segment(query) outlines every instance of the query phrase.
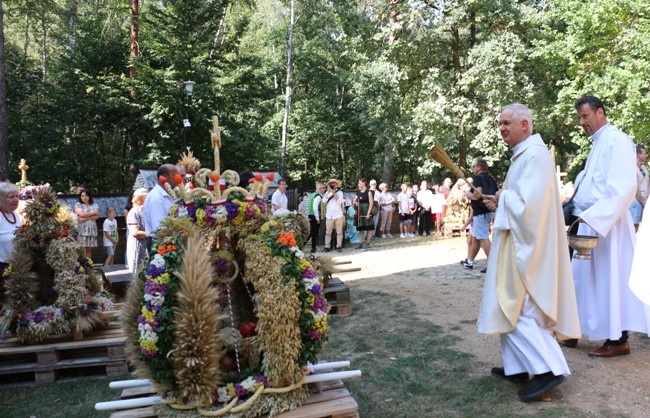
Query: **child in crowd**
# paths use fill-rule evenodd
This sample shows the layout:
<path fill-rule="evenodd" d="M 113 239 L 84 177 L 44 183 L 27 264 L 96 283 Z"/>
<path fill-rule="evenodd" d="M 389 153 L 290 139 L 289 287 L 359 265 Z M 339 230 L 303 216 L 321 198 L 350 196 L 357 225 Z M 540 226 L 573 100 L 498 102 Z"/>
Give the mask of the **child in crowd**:
<path fill-rule="evenodd" d="M 103 244 L 106 249 L 107 257 L 103 265 L 112 265 L 114 260 L 115 249 L 117 245 L 118 241 L 117 227 L 116 212 L 116 208 L 109 207 L 107 210 L 107 217 L 103 224 Z"/>
<path fill-rule="evenodd" d="M 414 237 L 415 228 L 415 224 L 417 216 L 417 204 L 416 195 L 412 186 L 407 186 L 408 205 L 409 209 L 408 212 L 407 221 L 405 221 L 405 233 L 406 237 Z"/>
<path fill-rule="evenodd" d="M 398 196 L 398 205 L 400 226 L 400 238 L 405 238 L 411 236 L 408 234 L 409 230 L 410 211 L 409 208 L 409 196 L 407 190 L 407 186 L 404 182 L 401 186 L 401 191 Z"/>

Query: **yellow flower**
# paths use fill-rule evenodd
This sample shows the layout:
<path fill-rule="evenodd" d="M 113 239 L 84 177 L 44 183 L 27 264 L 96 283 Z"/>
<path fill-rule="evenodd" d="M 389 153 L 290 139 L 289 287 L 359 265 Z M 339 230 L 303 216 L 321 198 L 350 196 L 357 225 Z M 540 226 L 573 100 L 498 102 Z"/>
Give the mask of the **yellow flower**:
<path fill-rule="evenodd" d="M 157 350 L 157 346 L 156 343 L 146 339 L 140 338 L 139 341 L 140 346 L 144 349 L 149 351 L 153 351 Z"/>
<path fill-rule="evenodd" d="M 148 279 L 160 285 L 166 285 L 169 280 L 169 273 L 164 273 L 159 276 L 155 278 L 151 278 L 148 276 L 147 275 Z"/>
<path fill-rule="evenodd" d="M 309 306 L 312 306 L 314 303 L 315 299 L 313 294 L 309 293 L 307 297 L 306 296 L 306 300 Z"/>
<path fill-rule="evenodd" d="M 328 318 L 324 317 L 315 321 L 313 327 L 316 330 L 324 334 L 327 330 L 327 319 Z"/>
<path fill-rule="evenodd" d="M 154 310 L 149 310 L 145 307 L 147 306 L 142 306 L 141 312 L 146 321 L 153 322 L 154 322 L 155 318 L 156 311 Z"/>
<path fill-rule="evenodd" d="M 228 394 L 231 398 L 235 396 L 235 391 L 234 386 L 232 383 L 228 383 L 226 387 L 227 391 Z"/>
<path fill-rule="evenodd" d="M 199 227 L 203 228 L 206 226 L 205 219 L 205 210 L 203 209 L 197 209 L 196 214 L 197 222 L 196 220 L 196 225 Z"/>

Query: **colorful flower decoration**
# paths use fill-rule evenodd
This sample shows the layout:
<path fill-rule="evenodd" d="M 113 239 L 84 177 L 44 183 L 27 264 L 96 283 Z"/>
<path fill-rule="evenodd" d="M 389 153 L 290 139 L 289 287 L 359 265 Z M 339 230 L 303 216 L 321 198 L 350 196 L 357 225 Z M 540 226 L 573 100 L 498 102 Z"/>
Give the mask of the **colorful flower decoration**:
<path fill-rule="evenodd" d="M 207 199 L 194 195 L 192 202 L 180 198 L 172 207 L 169 218 L 163 222 L 163 229 L 159 231 L 160 240 L 154 244 L 149 261 L 139 277 L 141 293 L 135 309 L 125 316 L 126 320 L 134 319 L 138 326 L 127 325 L 138 349 L 138 360 L 148 368 L 147 374 L 162 387 L 170 389 L 172 398 L 184 392 L 176 379 L 179 373 L 172 361 L 175 344 L 186 346 L 191 342 L 180 343 L 174 340 L 175 317 L 180 309 L 177 293 L 183 287 L 181 267 L 191 255 L 183 246 L 183 236 L 188 234 L 187 220 L 206 237 L 206 245 L 200 248 L 209 250 L 213 284 L 220 289 L 219 303 L 225 306 L 229 305 L 230 284 L 234 280 L 243 280 L 239 288 L 245 290 L 243 297 L 252 302 L 253 309 L 244 320 L 253 321 L 262 308 L 259 302 L 285 304 L 281 298 L 270 298 L 262 292 L 277 292 L 279 288 L 273 289 L 274 282 L 257 286 L 257 279 L 267 276 L 266 267 L 258 267 L 259 271 L 251 271 L 251 265 L 272 267 L 278 284 L 295 296 L 296 304 L 289 307 L 293 323 L 289 326 L 297 331 L 281 343 L 295 347 L 295 368 L 283 365 L 271 366 L 264 359 L 266 352 L 246 369 L 222 373 L 219 384 L 212 393 L 213 408 L 233 400 L 244 400 L 265 387 L 274 386 L 269 382 L 295 382 L 295 369 L 299 372 L 309 362 L 316 363 L 318 355 L 327 339 L 328 325 L 327 318 L 328 306 L 317 270 L 301 250 L 303 238 L 295 233 L 295 215 L 269 218 L 266 203 L 259 199 L 246 201 L 241 193 L 231 193 L 224 204 L 214 205 Z M 273 327 L 287 329 L 286 324 L 275 321 L 257 321 L 257 338 L 277 334 Z M 251 256 L 257 261 L 244 265 L 246 280 L 242 276 L 237 263 L 246 261 Z M 176 399 L 177 403 L 190 404 L 198 401 L 184 395 Z M 239 325 L 231 320 L 224 326 L 237 330 Z M 292 371 L 290 375 L 278 377 L 278 369 Z M 243 248 L 252 246 L 258 249 L 254 255 Z M 281 388 L 288 383 L 279 383 Z"/>

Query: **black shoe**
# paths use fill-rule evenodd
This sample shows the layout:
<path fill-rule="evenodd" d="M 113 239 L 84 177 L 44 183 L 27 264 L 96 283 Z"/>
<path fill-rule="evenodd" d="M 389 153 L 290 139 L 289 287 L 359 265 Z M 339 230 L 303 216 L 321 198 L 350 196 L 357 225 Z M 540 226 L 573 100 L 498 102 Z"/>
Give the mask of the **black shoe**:
<path fill-rule="evenodd" d="M 473 264 L 470 264 L 466 261 L 468 260 L 461 260 L 460 263 L 462 266 L 469 270 L 473 270 Z"/>
<path fill-rule="evenodd" d="M 487 268 L 484 269 L 479 272 L 485 274 L 487 272 Z"/>
<path fill-rule="evenodd" d="M 563 375 L 555 376 L 551 371 L 543 374 L 534 376 L 527 385 L 517 392 L 519 399 L 523 401 L 528 401 L 535 400 L 563 382 L 565 378 Z"/>
<path fill-rule="evenodd" d="M 335 250 L 340 253 L 342 252 L 342 249 L 339 247 Z"/>
<path fill-rule="evenodd" d="M 362 249 L 363 248 L 363 244 L 359 244 L 359 245 L 354 248 L 356 249 Z"/>
<path fill-rule="evenodd" d="M 522 385 L 528 382 L 529 375 L 526 373 L 522 373 L 510 375 L 505 374 L 504 368 L 499 367 L 495 367 L 491 369 L 491 375 L 495 377 L 501 378 L 507 381 L 518 385 Z"/>
<path fill-rule="evenodd" d="M 325 247 L 324 252 L 326 252 L 326 253 L 331 251 L 331 248 L 326 248 Z"/>

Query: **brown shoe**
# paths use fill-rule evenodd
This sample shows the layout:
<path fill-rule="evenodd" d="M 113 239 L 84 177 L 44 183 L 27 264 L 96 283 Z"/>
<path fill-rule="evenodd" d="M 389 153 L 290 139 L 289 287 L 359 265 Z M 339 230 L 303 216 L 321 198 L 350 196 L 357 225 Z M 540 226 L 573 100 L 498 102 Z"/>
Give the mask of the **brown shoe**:
<path fill-rule="evenodd" d="M 614 345 L 605 343 L 602 347 L 591 351 L 589 354 L 590 357 L 613 357 L 621 355 L 626 355 L 630 354 L 629 344 L 626 341 L 624 344 L 618 345 Z"/>
<path fill-rule="evenodd" d="M 569 348 L 573 348 L 577 347 L 578 339 L 566 339 L 562 340 L 558 340 L 559 345 L 564 346 Z"/>

